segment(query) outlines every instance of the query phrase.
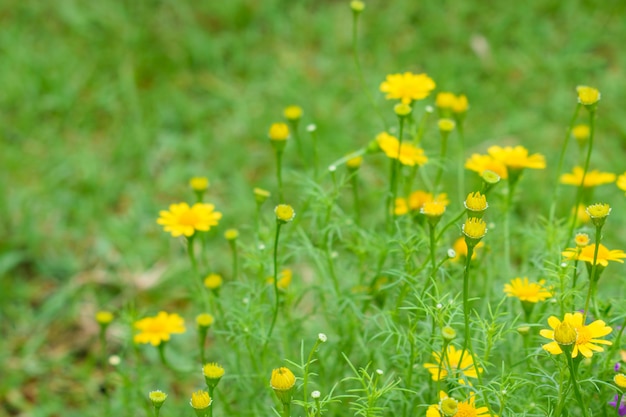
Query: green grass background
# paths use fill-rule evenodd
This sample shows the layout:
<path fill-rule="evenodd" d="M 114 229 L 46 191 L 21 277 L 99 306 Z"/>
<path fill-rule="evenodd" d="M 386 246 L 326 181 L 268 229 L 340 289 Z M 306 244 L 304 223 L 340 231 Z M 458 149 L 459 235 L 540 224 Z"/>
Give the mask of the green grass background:
<path fill-rule="evenodd" d="M 154 223 L 159 210 L 174 202 L 190 200 L 186 181 L 196 174 L 211 178 L 211 198 L 225 215 L 220 227 L 251 228 L 254 203 L 250 189 L 256 185 L 274 190 L 274 158 L 265 134 L 270 123 L 281 120 L 284 106 L 298 103 L 305 111 L 303 122 L 318 124 L 322 165 L 368 143 L 384 126 L 375 116 L 355 73 L 351 49 L 351 13 L 346 1 L 212 1 L 162 0 L 83 2 L 76 0 L 36 1 L 0 1 L 0 279 L 0 361 L 4 364 L 0 384 L 0 414 L 74 415 L 63 406 L 94 416 L 98 407 L 91 396 L 98 389 L 84 360 L 93 352 L 97 329 L 91 319 L 96 309 L 109 306 L 119 307 L 135 300 L 159 301 L 166 296 L 153 288 L 155 280 L 164 279 L 173 287 L 181 248 Z M 519 144 L 547 156 L 549 169 L 532 175 L 535 187 L 524 198 L 529 206 L 548 207 L 558 151 L 575 105 L 575 85 L 595 85 L 602 93 L 592 167 L 618 173 L 625 172 L 626 121 L 622 104 L 626 102 L 625 3 L 620 1 L 531 1 L 514 3 L 499 1 L 400 1 L 368 1 L 360 26 L 360 51 L 368 89 L 393 125 L 392 105 L 377 90 L 386 74 L 405 71 L 426 72 L 436 80 L 439 89 L 466 93 L 471 105 L 466 124 L 468 152 L 484 152 L 490 144 Z M 611 245 L 624 248 L 624 199 L 614 186 L 603 186 L 596 195 L 612 202 L 614 229 L 606 236 Z M 378 211 L 386 178 L 366 169 L 363 176 L 372 186 L 363 205 Z M 423 142 L 430 155 L 439 151 L 434 128 Z M 571 147 L 567 168 L 576 160 L 576 148 Z M 573 189 L 561 193 L 572 201 Z M 302 199 L 291 186 L 293 200 Z"/>

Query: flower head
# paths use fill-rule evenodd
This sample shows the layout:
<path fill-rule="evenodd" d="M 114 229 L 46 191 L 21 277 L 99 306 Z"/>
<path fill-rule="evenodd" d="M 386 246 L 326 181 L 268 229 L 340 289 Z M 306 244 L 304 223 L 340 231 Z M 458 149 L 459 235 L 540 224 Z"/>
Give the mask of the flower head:
<path fill-rule="evenodd" d="M 152 344 L 153 346 L 157 346 L 164 342 L 169 341 L 171 334 L 179 334 L 185 332 L 184 320 L 177 314 L 169 314 L 161 310 L 156 316 L 142 319 L 135 322 L 134 327 L 141 332 L 134 336 L 134 342 L 137 343 Z"/>
<path fill-rule="evenodd" d="M 482 212 L 488 208 L 488 204 L 486 200 L 486 196 L 478 192 L 471 192 L 467 197 L 464 203 L 466 209 L 472 212 Z"/>
<path fill-rule="evenodd" d="M 578 102 L 586 106 L 590 106 L 597 103 L 601 97 L 600 91 L 595 88 L 581 85 L 576 88 L 578 96 Z"/>
<path fill-rule="evenodd" d="M 574 260 L 588 262 L 589 264 L 593 264 L 595 244 L 591 244 L 581 248 L 569 248 L 562 252 L 565 261 Z M 610 250 L 602 244 L 599 244 L 596 263 L 604 267 L 608 266 L 608 261 L 613 261 L 621 263 L 624 263 L 623 258 L 626 258 L 626 254 L 621 250 Z"/>
<path fill-rule="evenodd" d="M 167 399 L 168 395 L 162 391 L 160 390 L 155 390 L 150 392 L 149 392 L 148 396 L 153 405 L 156 409 L 160 409 L 166 399 Z"/>
<path fill-rule="evenodd" d="M 394 137 L 385 132 L 381 132 L 376 138 L 379 148 L 385 153 L 387 157 L 394 159 L 398 159 L 403 165 L 412 166 L 416 165 L 421 166 L 428 162 L 428 158 L 424 154 L 424 150 L 404 141 L 401 145 L 397 138 Z"/>
<path fill-rule="evenodd" d="M 542 346 L 542 348 L 552 354 L 557 354 L 564 353 L 560 345 L 566 345 L 572 336 L 572 332 L 568 330 L 568 326 L 574 329 L 576 337 L 572 351 L 572 358 L 577 357 L 579 352 L 585 357 L 588 358 L 592 356 L 594 352 L 602 352 L 604 349 L 597 344 L 611 345 L 611 342 L 599 338 L 607 335 L 612 332 L 612 328 L 608 326 L 601 320 L 597 320 L 588 325 L 584 325 L 583 320 L 583 314 L 579 312 L 573 313 L 566 313 L 563 322 L 553 315 L 548 319 L 548 323 L 553 330 L 545 329 L 540 331 L 541 336 L 554 340 Z M 562 326 L 565 321 L 567 324 Z"/>
<path fill-rule="evenodd" d="M 485 172 L 490 171 L 496 174 L 503 179 L 508 179 L 508 172 L 506 167 L 504 163 L 495 159 L 488 155 L 473 154 L 465 163 L 465 168 L 476 172 L 482 176 Z"/>
<path fill-rule="evenodd" d="M 215 273 L 211 273 L 204 279 L 204 283 L 205 287 L 211 290 L 215 290 L 221 287 L 223 282 L 223 279 L 221 275 Z"/>
<path fill-rule="evenodd" d="M 272 371 L 270 382 L 270 386 L 275 390 L 279 390 L 283 391 L 290 390 L 295 384 L 295 376 L 288 368 L 284 367 L 280 367 Z"/>
<path fill-rule="evenodd" d="M 504 289 L 505 294 L 509 297 L 517 297 L 522 301 L 526 301 L 532 303 L 536 303 L 545 300 L 553 295 L 544 287 L 545 281 L 542 280 L 537 283 L 528 281 L 530 280 L 526 277 L 522 278 L 516 277 L 509 283 L 505 284 Z"/>
<path fill-rule="evenodd" d="M 573 345 L 577 339 L 577 335 L 576 331 L 569 322 L 564 321 L 557 325 L 554 329 L 554 339 L 560 347 L 565 346 Z"/>
<path fill-rule="evenodd" d="M 611 211 L 609 204 L 603 203 L 597 203 L 587 207 L 586 210 L 587 214 L 589 215 L 591 219 L 604 218 L 608 216 Z"/>
<path fill-rule="evenodd" d="M 204 365 L 202 369 L 204 377 L 205 377 L 205 381 L 209 387 L 215 388 L 225 373 L 224 368 L 220 365 L 214 362 L 212 363 L 208 363 Z"/>
<path fill-rule="evenodd" d="M 208 392 L 201 390 L 193 393 L 190 401 L 190 405 L 196 410 L 204 410 L 208 408 L 211 404 L 212 400 L 210 397 Z"/>
<path fill-rule="evenodd" d="M 619 373 L 614 376 L 613 380 L 616 385 L 623 390 L 625 390 L 626 388 L 626 375 L 622 373 Z"/>
<path fill-rule="evenodd" d="M 451 119 L 445 118 L 443 118 L 438 120 L 438 127 L 441 132 L 445 132 L 448 133 L 454 130 L 455 126 L 455 122 Z"/>
<path fill-rule="evenodd" d="M 406 214 L 410 211 L 421 211 L 422 207 L 427 203 L 435 201 L 445 206 L 449 205 L 449 201 L 446 193 L 442 193 L 435 196 L 431 193 L 422 190 L 418 190 L 411 193 L 408 199 L 400 198 L 396 199 L 395 204 L 395 215 L 402 215 Z"/>
<path fill-rule="evenodd" d="M 426 417 L 485 417 L 490 416 L 488 407 L 476 407 L 475 402 L 475 394 L 471 392 L 468 401 L 459 401 L 451 397 L 443 391 L 440 391 L 439 396 L 440 400 L 438 404 L 430 405 L 426 412 Z"/>
<path fill-rule="evenodd" d="M 449 92 L 439 92 L 436 97 L 435 102 L 435 106 L 441 109 L 451 109 L 456 99 L 456 97 L 453 93 Z"/>
<path fill-rule="evenodd" d="M 200 327 L 207 328 L 211 326 L 214 322 L 214 317 L 210 314 L 206 313 L 202 313 L 196 316 L 196 324 Z"/>
<path fill-rule="evenodd" d="M 227 241 L 232 241 L 236 240 L 239 236 L 239 233 L 237 229 L 231 228 L 232 229 L 227 229 L 224 234 L 225 239 L 229 240 Z"/>
<path fill-rule="evenodd" d="M 194 191 L 198 192 L 202 192 L 206 191 L 209 187 L 209 179 L 205 177 L 194 177 L 189 180 L 189 185 Z"/>
<path fill-rule="evenodd" d="M 269 138 L 273 141 L 284 141 L 288 139 L 289 135 L 289 127 L 284 123 L 273 123 L 270 127 L 268 134 Z"/>
<path fill-rule="evenodd" d="M 290 268 L 284 268 L 278 275 L 278 280 L 277 285 L 278 289 L 282 290 L 286 290 L 289 286 L 292 281 L 293 273 Z M 269 284 L 274 284 L 274 277 L 268 277 L 266 281 L 268 285 Z"/>
<path fill-rule="evenodd" d="M 409 115 L 412 111 L 412 109 L 410 105 L 402 102 L 397 104 L 394 107 L 394 111 L 398 117 L 405 117 Z"/>
<path fill-rule="evenodd" d="M 472 356 L 467 352 L 462 355 L 462 350 L 458 350 L 452 345 L 448 345 L 443 364 L 441 360 L 441 352 L 433 352 L 432 355 L 435 363 L 426 363 L 423 365 L 429 372 L 434 381 L 438 381 L 444 379 L 450 374 L 454 375 L 457 371 L 461 373 L 466 377 L 471 378 L 478 378 L 473 362 Z M 479 372 L 482 372 L 482 368 L 479 367 Z M 461 357 L 462 356 L 462 360 L 460 364 Z"/>
<path fill-rule="evenodd" d="M 584 124 L 580 124 L 575 126 L 574 126 L 572 130 L 572 134 L 576 140 L 577 139 L 580 143 L 588 139 L 590 135 L 590 129 L 589 125 Z"/>
<path fill-rule="evenodd" d="M 584 187 L 593 187 L 601 185 L 608 184 L 615 182 L 616 177 L 615 174 L 593 170 L 587 172 L 584 178 L 584 184 L 583 181 L 583 177 L 584 171 L 582 167 L 577 166 L 573 168 L 572 173 L 565 173 L 561 175 L 560 180 L 562 184 L 578 186 L 582 183 Z"/>
<path fill-rule="evenodd" d="M 284 116 L 287 120 L 294 121 L 299 120 L 302 116 L 303 112 L 302 108 L 296 105 L 292 105 L 287 107 L 284 109 Z"/>
<path fill-rule="evenodd" d="M 359 13 L 363 11 L 365 7 L 365 6 L 364 2 L 357 0 L 353 0 L 350 2 L 350 6 L 354 13 Z"/>
<path fill-rule="evenodd" d="M 113 313 L 109 311 L 98 311 L 95 316 L 96 321 L 100 324 L 100 325 L 105 326 L 109 324 L 113 321 L 114 317 Z"/>
<path fill-rule="evenodd" d="M 464 113 L 468 110 L 469 106 L 468 100 L 466 96 L 463 94 L 456 96 L 452 104 L 452 111 L 455 113 Z"/>
<path fill-rule="evenodd" d="M 363 157 L 359 155 L 349 158 L 346 162 L 346 166 L 351 170 L 357 170 L 361 166 L 363 161 Z"/>
<path fill-rule="evenodd" d="M 285 223 L 293 220 L 295 216 L 295 211 L 290 205 L 282 204 L 277 205 L 274 210 L 277 220 Z"/>
<path fill-rule="evenodd" d="M 584 247 L 589 245 L 590 241 L 589 235 L 585 233 L 577 233 L 575 236 L 574 240 L 576 244 L 577 247 Z"/>
<path fill-rule="evenodd" d="M 410 72 L 406 72 L 403 74 L 392 74 L 387 76 L 385 81 L 380 86 L 380 91 L 386 94 L 386 99 L 400 99 L 404 104 L 409 104 L 415 100 L 425 99 L 436 86 L 435 82 L 425 74 L 414 74 Z"/>
<path fill-rule="evenodd" d="M 264 189 L 257 187 L 253 189 L 254 196 L 256 201 L 259 205 L 263 203 L 270 197 L 271 193 L 268 191 Z"/>
<path fill-rule="evenodd" d="M 462 228 L 463 233 L 470 239 L 480 239 L 484 237 L 487 231 L 486 224 L 483 220 L 475 217 L 469 217 L 465 222 Z"/>
<path fill-rule="evenodd" d="M 428 217 L 438 218 L 442 216 L 446 209 L 446 205 L 441 202 L 437 201 L 428 201 L 430 202 L 425 202 L 420 211 L 423 214 Z"/>
<path fill-rule="evenodd" d="M 544 156 L 540 154 L 529 155 L 528 150 L 522 146 L 517 146 L 513 147 L 509 146 L 505 147 L 495 146 L 490 146 L 487 151 L 490 156 L 496 160 L 504 164 L 507 168 L 507 170 L 518 170 L 526 168 L 533 169 L 544 169 L 546 165 Z"/>
<path fill-rule="evenodd" d="M 214 205 L 203 203 L 196 203 L 191 207 L 187 203 L 171 204 L 168 210 L 161 210 L 157 223 L 163 226 L 165 232 L 169 232 L 174 237 L 184 236 L 191 237 L 197 231 L 208 231 L 212 227 L 217 225 L 222 216 L 222 213 L 214 211 Z"/>

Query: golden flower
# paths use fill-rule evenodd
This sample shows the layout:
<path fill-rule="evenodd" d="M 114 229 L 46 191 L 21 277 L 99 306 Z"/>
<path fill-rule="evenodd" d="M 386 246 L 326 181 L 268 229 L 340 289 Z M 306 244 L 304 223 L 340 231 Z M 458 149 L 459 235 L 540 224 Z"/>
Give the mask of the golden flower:
<path fill-rule="evenodd" d="M 615 182 L 616 177 L 615 174 L 605 172 L 601 172 L 597 170 L 593 170 L 586 173 L 583 186 L 586 187 L 592 187 Z M 566 173 L 561 175 L 560 180 L 561 184 L 580 186 L 582 182 L 584 171 L 582 167 L 577 166 L 573 168 L 572 173 Z"/>
<path fill-rule="evenodd" d="M 587 262 L 593 264 L 595 244 L 591 244 L 581 248 L 569 248 L 562 252 L 565 261 L 574 260 Z M 623 258 L 626 258 L 626 254 L 621 250 L 610 250 L 602 244 L 599 244 L 597 257 L 597 261 L 596 263 L 604 267 L 608 266 L 608 261 L 613 261 L 621 263 L 624 263 Z"/>
<path fill-rule="evenodd" d="M 587 213 L 592 219 L 603 218 L 607 217 L 611 211 L 610 205 L 605 203 L 597 203 L 587 207 L 586 210 Z"/>
<path fill-rule="evenodd" d="M 286 391 L 292 389 L 296 383 L 295 376 L 288 368 L 284 367 L 280 367 L 272 371 L 270 382 L 270 386 L 275 390 L 282 391 Z"/>
<path fill-rule="evenodd" d="M 270 127 L 268 134 L 269 138 L 275 141 L 283 141 L 289 138 L 289 127 L 284 123 L 273 123 Z"/>
<path fill-rule="evenodd" d="M 277 285 L 278 289 L 285 290 L 287 289 L 292 281 L 293 273 L 291 269 L 285 267 L 278 275 L 278 280 Z M 273 285 L 274 281 L 273 277 L 268 277 L 266 281 L 267 284 Z"/>
<path fill-rule="evenodd" d="M 398 159 L 403 165 L 412 166 L 416 165 L 421 166 L 427 163 L 428 159 L 424 154 L 424 150 L 409 143 L 404 142 L 400 144 L 397 138 L 394 137 L 385 132 L 381 132 L 376 138 L 379 148 L 385 153 L 387 157 L 394 159 Z"/>
<path fill-rule="evenodd" d="M 588 245 L 589 245 L 590 241 L 589 235 L 585 233 L 577 233 L 575 236 L 574 240 L 577 247 L 584 247 Z"/>
<path fill-rule="evenodd" d="M 430 405 L 426 412 L 426 417 L 485 417 L 490 416 L 488 407 L 476 407 L 475 402 L 475 394 L 471 392 L 468 401 L 458 401 L 448 396 L 443 390 L 439 394 L 440 400 L 438 404 Z"/>
<path fill-rule="evenodd" d="M 580 124 L 575 126 L 574 126 L 572 130 L 572 136 L 579 141 L 583 141 L 588 139 L 590 135 L 590 129 L 589 125 L 584 124 Z"/>
<path fill-rule="evenodd" d="M 204 410 L 208 408 L 211 404 L 212 400 L 210 397 L 208 392 L 202 390 L 192 393 L 190 404 L 194 409 L 199 410 Z"/>
<path fill-rule="evenodd" d="M 213 380 L 217 380 L 221 378 L 225 374 L 225 370 L 222 366 L 218 364 L 213 362 L 214 363 L 208 363 L 203 366 L 203 375 L 207 378 Z"/>
<path fill-rule="evenodd" d="M 361 1 L 357 0 L 353 0 L 350 2 L 350 6 L 353 11 L 353 12 L 358 13 L 362 12 L 364 10 L 365 6 L 365 4 Z"/>
<path fill-rule="evenodd" d="M 436 86 L 435 82 L 425 74 L 414 74 L 410 72 L 406 72 L 403 74 L 392 74 L 387 76 L 385 81 L 380 86 L 380 91 L 386 94 L 386 99 L 400 99 L 404 104 L 409 104 L 414 100 L 420 100 L 426 98 Z"/>
<path fill-rule="evenodd" d="M 193 190 L 197 192 L 201 192 L 206 191 L 209 187 L 209 179 L 205 177 L 194 177 L 189 180 L 189 185 Z"/>
<path fill-rule="evenodd" d="M 461 94 L 461 95 L 455 97 L 455 99 L 452 104 L 451 108 L 454 113 L 463 113 L 467 111 L 469 107 L 468 99 L 465 95 Z"/>
<path fill-rule="evenodd" d="M 544 156 L 540 154 L 529 155 L 527 149 L 522 146 L 517 146 L 513 147 L 509 146 L 505 147 L 496 146 L 492 146 L 487 149 L 488 154 L 496 160 L 502 163 L 509 169 L 517 170 L 526 168 L 535 169 L 544 169 L 546 165 Z"/>
<path fill-rule="evenodd" d="M 445 213 L 446 205 L 438 201 L 430 201 L 425 203 L 419 211 L 426 216 L 431 217 L 440 217 Z"/>
<path fill-rule="evenodd" d="M 473 154 L 465 163 L 465 168 L 476 172 L 482 176 L 485 171 L 491 171 L 498 175 L 502 179 L 508 179 L 508 172 L 506 166 L 501 162 L 495 159 L 488 155 Z"/>
<path fill-rule="evenodd" d="M 462 228 L 463 233 L 468 237 L 472 239 L 480 239 L 484 237 L 487 231 L 486 224 L 483 220 L 475 217 L 469 217 L 465 222 Z"/>
<path fill-rule="evenodd" d="M 170 314 L 160 311 L 157 316 L 144 318 L 135 322 L 134 327 L 141 332 L 136 334 L 133 339 L 135 343 L 149 343 L 154 346 L 158 346 L 163 342 L 169 341 L 171 334 L 179 334 L 185 332 L 184 320 L 177 314 Z"/>
<path fill-rule="evenodd" d="M 585 357 L 590 358 L 594 352 L 602 352 L 604 349 L 597 344 L 612 345 L 610 341 L 598 339 L 611 333 L 612 329 L 605 324 L 603 320 L 597 320 L 588 325 L 584 325 L 583 320 L 583 314 L 579 312 L 573 313 L 566 313 L 563 322 L 565 322 L 575 330 L 576 337 L 574 346 L 572 352 L 572 358 L 577 357 L 579 352 Z M 563 323 L 557 317 L 552 316 L 548 319 L 548 323 L 553 330 L 543 329 L 540 332 L 541 336 L 554 340 L 542 346 L 542 348 L 552 354 L 559 354 L 563 352 L 555 337 L 556 330 Z M 561 329 L 561 336 L 563 341 L 567 341 L 568 333 L 566 327 Z"/>
<path fill-rule="evenodd" d="M 294 210 L 290 205 L 284 204 L 278 204 L 280 205 L 276 206 L 274 211 L 276 216 L 277 220 L 284 222 L 290 222 L 294 219 L 295 215 L 295 211 Z"/>
<path fill-rule="evenodd" d="M 168 395 L 160 390 L 156 390 L 154 391 L 149 392 L 148 396 L 151 401 L 155 406 L 160 405 L 167 399 Z"/>
<path fill-rule="evenodd" d="M 196 324 L 200 327 L 210 327 L 214 322 L 214 317 L 210 314 L 206 313 L 202 313 L 196 316 Z"/>
<path fill-rule="evenodd" d="M 478 192 L 471 192 L 467 197 L 463 205 L 469 210 L 473 212 L 482 212 L 488 208 L 488 204 L 486 200 L 486 196 Z"/>
<path fill-rule="evenodd" d="M 408 213 L 409 211 L 409 207 L 407 203 L 407 200 L 403 198 L 396 198 L 395 203 L 394 210 L 394 214 L 397 216 L 403 215 Z"/>
<path fill-rule="evenodd" d="M 114 317 L 113 313 L 112 313 L 108 311 L 98 311 L 95 316 L 96 321 L 101 325 L 107 325 L 111 323 L 113 321 Z"/>
<path fill-rule="evenodd" d="M 537 283 L 533 282 L 531 283 L 527 277 L 522 278 L 516 277 L 509 283 L 505 284 L 504 289 L 505 294 L 509 297 L 516 297 L 523 301 L 533 303 L 542 302 L 553 295 L 544 287 L 545 282 L 543 279 Z"/>
<path fill-rule="evenodd" d="M 435 201 L 447 207 L 449 201 L 446 193 L 442 193 L 435 196 L 431 193 L 422 190 L 418 190 L 411 193 L 408 199 L 401 198 L 397 198 L 395 202 L 395 208 L 394 213 L 397 215 L 402 215 L 406 214 L 410 211 L 420 211 L 424 205 L 424 204 Z"/>
<path fill-rule="evenodd" d="M 452 248 L 455 252 L 455 256 L 451 261 L 459 262 L 465 259 L 467 255 L 467 245 L 464 237 L 459 237 L 454 243 Z M 474 247 L 474 251 L 472 255 L 472 260 L 476 259 L 477 253 L 476 249 L 484 247 L 484 242 L 480 242 Z"/>
<path fill-rule="evenodd" d="M 171 204 L 168 210 L 161 210 L 157 223 L 163 226 L 165 232 L 169 232 L 174 237 L 184 236 L 189 237 L 193 235 L 196 231 L 208 231 L 213 226 L 217 225 L 222 216 L 222 213 L 214 211 L 214 205 L 203 203 L 196 203 L 191 207 L 187 203 Z"/>
<path fill-rule="evenodd" d="M 287 120 L 294 121 L 300 119 L 302 116 L 303 112 L 302 108 L 296 105 L 292 105 L 287 107 L 284 109 L 284 116 Z"/>
<path fill-rule="evenodd" d="M 432 355 L 435 363 L 426 363 L 422 365 L 428 370 L 433 380 L 438 381 L 444 379 L 450 374 L 454 375 L 457 372 L 459 372 L 468 378 L 478 378 L 473 362 L 472 355 L 466 351 L 463 355 L 461 364 L 459 366 L 459 360 L 461 360 L 461 356 L 462 350 L 458 350 L 452 345 L 448 345 L 445 357 L 443 363 L 441 363 L 441 352 L 433 352 Z M 482 368 L 479 367 L 479 372 L 483 372 Z"/>
<path fill-rule="evenodd" d="M 622 373 L 619 373 L 614 376 L 614 383 L 619 387 L 623 389 L 626 389 L 626 375 Z"/>
<path fill-rule="evenodd" d="M 362 164 L 363 160 L 362 156 L 359 155 L 357 156 L 352 157 L 346 161 L 346 165 L 349 169 L 354 170 L 359 169 Z"/>
<path fill-rule="evenodd" d="M 436 97 L 435 102 L 435 106 L 442 109 L 451 109 L 456 97 L 453 93 L 449 92 L 439 92 Z"/>
<path fill-rule="evenodd" d="M 601 99 L 600 91 L 592 87 L 586 86 L 577 86 L 576 90 L 578 94 L 578 102 L 586 106 L 592 105 L 596 103 Z"/>
<path fill-rule="evenodd" d="M 572 345 L 576 343 L 577 337 L 576 331 L 569 322 L 564 321 L 557 325 L 554 329 L 554 339 L 559 346 L 567 346 Z"/>
<path fill-rule="evenodd" d="M 213 273 L 211 273 L 204 279 L 204 283 L 205 287 L 211 290 L 214 290 L 220 287 L 221 287 L 222 283 L 223 283 L 223 279 L 221 275 Z"/>
<path fill-rule="evenodd" d="M 455 122 L 451 119 L 445 118 L 443 118 L 438 120 L 438 127 L 440 131 L 445 132 L 450 132 L 454 130 L 455 126 Z"/>

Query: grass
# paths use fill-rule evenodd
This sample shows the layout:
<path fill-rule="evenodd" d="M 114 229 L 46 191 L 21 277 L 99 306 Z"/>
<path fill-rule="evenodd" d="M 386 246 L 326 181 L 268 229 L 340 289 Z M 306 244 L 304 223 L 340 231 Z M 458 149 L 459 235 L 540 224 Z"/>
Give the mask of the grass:
<path fill-rule="evenodd" d="M 173 202 L 193 199 L 186 186 L 190 176 L 205 175 L 211 179 L 210 198 L 224 214 L 218 230 L 208 236 L 213 269 L 227 275 L 230 267 L 229 249 L 220 235 L 229 227 L 241 229 L 241 263 L 248 279 L 229 283 L 220 296 L 227 313 L 212 331 L 211 347 L 229 367 L 215 403 L 219 414 L 266 415 L 274 404 L 266 384 L 272 367 L 288 364 L 299 378 L 318 331 L 328 333 L 330 343 L 320 346 L 312 385 L 326 396 L 335 384 L 339 402 L 327 404 L 329 416 L 349 409 L 371 415 L 374 408 L 423 414 L 425 404 L 435 403 L 422 362 L 429 361 L 434 340 L 418 331 L 425 325 L 419 318 L 427 312 L 443 323 L 463 323 L 456 281 L 462 268 L 454 264 L 442 277 L 441 310 L 411 294 L 397 309 L 396 293 L 415 276 L 400 262 L 429 249 L 425 230 L 398 234 L 391 245 L 381 233 L 382 206 L 387 188 L 387 161 L 380 156 L 370 157 L 360 172 L 363 228 L 354 227 L 347 173 L 340 169 L 335 187 L 328 173 L 318 182 L 302 171 L 293 147 L 286 153 L 287 196 L 298 213 L 296 223 L 284 226 L 280 262 L 295 269 L 294 286 L 284 302 L 294 308 L 290 317 L 279 317 L 281 339 L 273 341 L 273 352 L 259 361 L 255 348 L 271 315 L 271 298 L 262 279 L 253 280 L 259 267 L 269 277 L 273 199 L 262 208 L 262 239 L 268 249 L 259 251 L 253 238 L 255 205 L 251 189 L 257 185 L 275 192 L 274 159 L 265 135 L 270 124 L 281 119 L 282 109 L 293 102 L 305 108 L 303 123 L 318 126 L 321 168 L 367 143 L 386 126 L 396 125 L 391 105 L 377 90 L 386 74 L 405 71 L 428 72 L 441 89 L 466 93 L 471 105 L 466 124 L 467 155 L 484 152 L 491 145 L 519 144 L 546 155 L 549 169 L 525 174 L 514 211 L 514 263 L 506 266 L 500 260 L 503 200 L 494 195 L 486 249 L 474 269 L 482 298 L 474 324 L 485 360 L 490 349 L 489 389 L 494 405 L 503 402 L 508 413 L 551 414 L 534 390 L 556 396 L 559 384 L 558 362 L 542 356 L 532 378 L 524 378 L 513 347 L 521 343 L 515 329 L 519 306 L 501 297 L 502 268 L 558 283 L 557 260 L 546 257 L 544 239 L 558 153 L 575 104 L 575 85 L 590 84 L 603 91 L 591 167 L 622 174 L 626 121 L 620 116 L 626 93 L 622 47 L 624 4 L 618 1 L 531 2 L 513 7 L 502 2 L 370 2 L 360 19 L 359 49 L 367 88 L 385 119 L 376 118 L 351 61 L 351 12 L 345 2 L 260 2 L 116 1 L 85 4 L 68 0 L 49 2 L 7 0 L 0 5 L 0 86 L 1 187 L 5 198 L 0 200 L 0 326 L 5 339 L 0 346 L 0 356 L 7 365 L 0 383 L 1 410 L 9 415 L 78 415 L 150 413 L 144 398 L 149 390 L 160 387 L 171 393 L 162 415 L 192 411 L 184 404 L 201 381 L 193 371 L 178 373 L 160 369 L 155 349 L 140 347 L 138 356 L 129 338 L 131 320 L 164 310 L 179 311 L 188 321 L 189 332 L 172 341 L 169 353 L 175 365 L 190 370 L 195 360 L 186 346 L 195 346 L 191 322 L 202 299 L 189 299 L 190 269 L 180 242 L 165 235 L 155 223 L 157 212 Z M 97 326 L 92 315 L 102 307 L 118 312 L 119 322 L 111 327 L 110 353 L 121 355 L 126 372 L 105 372 L 98 364 Z M 614 207 L 603 239 L 610 248 L 624 248 L 624 199 L 614 186 L 598 187 L 595 198 Z M 378 299 L 349 291 L 376 278 L 378 255 L 386 249 L 394 260 L 380 266 L 389 280 Z M 624 287 L 620 266 L 610 265 L 602 279 L 601 297 L 616 297 Z M 422 143 L 428 156 L 438 154 L 437 130 L 432 122 Z M 574 196 L 574 187 L 562 187 L 558 215 L 564 217 Z M 542 328 L 553 307 L 538 308 L 533 329 Z M 578 159 L 574 146 L 566 153 L 566 171 Z M 454 169 L 443 174 L 456 198 Z M 340 291 L 327 279 L 333 264 Z M 405 386 L 412 363 L 417 363 L 411 387 Z M 467 172 L 469 190 L 480 184 Z M 529 407 L 531 397 L 541 411 Z"/>

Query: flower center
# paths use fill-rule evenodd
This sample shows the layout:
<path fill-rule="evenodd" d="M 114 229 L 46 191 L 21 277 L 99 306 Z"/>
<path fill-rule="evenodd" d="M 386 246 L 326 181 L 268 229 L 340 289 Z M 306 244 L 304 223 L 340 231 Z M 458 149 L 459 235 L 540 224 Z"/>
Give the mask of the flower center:
<path fill-rule="evenodd" d="M 593 337 L 591 333 L 587 328 L 583 327 L 582 328 L 578 328 L 576 329 L 577 333 L 577 337 L 576 342 L 577 345 L 580 345 L 588 343 L 592 338 Z"/>
<path fill-rule="evenodd" d="M 458 406 L 458 410 L 456 414 L 455 413 L 455 417 L 477 417 L 476 409 L 471 405 L 466 403 L 459 403 Z"/>
<path fill-rule="evenodd" d="M 178 220 L 181 225 L 189 226 L 193 226 L 197 224 L 199 219 L 195 212 L 191 210 L 189 210 L 185 212 L 180 214 Z"/>

